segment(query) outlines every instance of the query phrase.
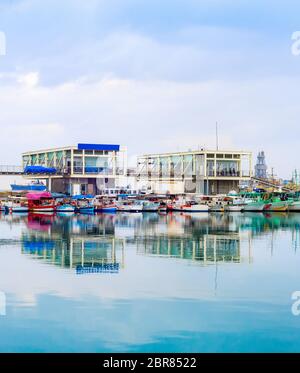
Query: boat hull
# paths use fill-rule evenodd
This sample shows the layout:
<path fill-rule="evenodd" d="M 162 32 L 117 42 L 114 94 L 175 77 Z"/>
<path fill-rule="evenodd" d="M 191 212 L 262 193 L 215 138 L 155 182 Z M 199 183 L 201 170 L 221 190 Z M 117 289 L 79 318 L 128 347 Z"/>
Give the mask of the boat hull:
<path fill-rule="evenodd" d="M 13 207 L 9 210 L 13 213 L 25 213 L 29 212 L 29 208 L 27 207 Z"/>
<path fill-rule="evenodd" d="M 106 212 L 113 213 L 117 212 L 117 207 L 103 207 L 101 208 L 95 208 L 95 212 Z"/>
<path fill-rule="evenodd" d="M 48 206 L 50 207 L 42 207 L 32 208 L 28 211 L 35 212 L 53 212 L 55 211 L 55 207 L 51 206 L 52 207 Z"/>
<path fill-rule="evenodd" d="M 286 212 L 288 209 L 289 208 L 288 203 L 281 201 L 283 202 L 273 202 L 268 205 L 264 210 L 264 211 L 275 212 Z"/>
<path fill-rule="evenodd" d="M 244 208 L 244 206 L 234 205 L 230 206 L 225 206 L 224 209 L 225 212 L 242 212 Z"/>
<path fill-rule="evenodd" d="M 75 211 L 75 207 L 67 205 L 63 206 L 57 206 L 56 208 L 56 212 L 63 212 L 61 213 L 65 212 L 74 213 Z"/>
<path fill-rule="evenodd" d="M 300 201 L 295 201 L 297 202 L 293 202 L 291 203 L 293 204 L 289 205 L 288 210 L 292 212 L 300 212 Z"/>
<path fill-rule="evenodd" d="M 268 204 L 262 203 L 253 203 L 244 206 L 244 212 L 263 212 L 264 210 L 268 208 Z"/>
<path fill-rule="evenodd" d="M 207 212 L 209 211 L 209 207 L 206 205 L 198 205 L 184 206 L 185 205 L 178 207 L 174 207 L 172 211 L 183 212 L 195 213 L 202 212 Z"/>
<path fill-rule="evenodd" d="M 83 214 L 93 214 L 95 210 L 94 211 L 94 207 L 82 207 L 84 208 L 79 208 L 79 212 Z"/>

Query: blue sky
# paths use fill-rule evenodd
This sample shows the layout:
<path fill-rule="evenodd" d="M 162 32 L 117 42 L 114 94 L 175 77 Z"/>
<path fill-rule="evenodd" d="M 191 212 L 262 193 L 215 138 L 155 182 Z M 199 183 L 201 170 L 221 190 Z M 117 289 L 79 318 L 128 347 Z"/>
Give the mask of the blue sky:
<path fill-rule="evenodd" d="M 276 2 L 272 1 L 194 0 L 63 0 L 0 0 L 0 30 L 6 33 L 7 56 L 0 56 L 0 123 L 2 135 L 0 142 L 0 163 L 19 163 L 21 152 L 32 149 L 94 141 L 120 143 L 128 146 L 130 156 L 145 153 L 184 150 L 204 146 L 208 148 L 214 147 L 214 122 L 219 121 L 221 147 L 256 151 L 265 149 L 268 163 L 281 176 L 288 177 L 295 167 L 300 168 L 298 160 L 299 128 L 298 121 L 300 117 L 299 90 L 300 57 L 291 53 L 291 34 L 300 29 L 300 4 L 295 1 Z"/>

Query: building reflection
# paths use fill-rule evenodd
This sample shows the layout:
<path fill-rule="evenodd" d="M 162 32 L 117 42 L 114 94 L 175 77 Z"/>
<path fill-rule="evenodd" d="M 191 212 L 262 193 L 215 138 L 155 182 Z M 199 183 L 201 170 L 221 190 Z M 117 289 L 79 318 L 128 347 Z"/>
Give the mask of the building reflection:
<path fill-rule="evenodd" d="M 69 216 L 57 216 L 49 215 L 29 214 L 27 222 L 27 230 L 23 231 L 22 236 L 22 253 L 29 255 L 36 259 L 43 259 L 45 262 L 65 268 L 76 269 L 77 274 L 102 272 L 107 273 L 115 273 L 124 267 L 124 241 L 117 239 L 114 235 L 114 227 L 109 215 L 104 217 L 79 215 Z"/>
<path fill-rule="evenodd" d="M 300 214 L 284 214 L 280 213 L 264 214 L 257 213 L 229 214 L 186 214 L 178 213 L 161 215 L 153 213 L 145 214 L 123 214 L 77 215 L 41 215 L 37 214 L 0 216 L 12 228 L 17 225 L 20 227 L 22 252 L 30 257 L 43 260 L 48 263 L 65 268 L 77 269 L 77 273 L 102 272 L 117 272 L 125 266 L 125 250 L 134 250 L 138 255 L 142 255 L 190 261 L 196 264 L 225 263 L 249 263 L 253 262 L 252 253 L 253 240 L 258 239 L 265 235 L 270 236 L 270 241 L 277 230 L 283 230 L 291 233 L 294 251 L 298 249 L 300 244 Z M 271 254 L 274 252 L 272 244 Z"/>

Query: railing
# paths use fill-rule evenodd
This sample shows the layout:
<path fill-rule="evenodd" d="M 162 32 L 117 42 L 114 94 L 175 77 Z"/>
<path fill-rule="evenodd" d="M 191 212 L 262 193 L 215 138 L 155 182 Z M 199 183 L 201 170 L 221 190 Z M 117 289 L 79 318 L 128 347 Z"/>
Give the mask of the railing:
<path fill-rule="evenodd" d="M 21 166 L 1 165 L 3 166 L 0 166 L 0 174 L 23 174 L 23 167 Z"/>

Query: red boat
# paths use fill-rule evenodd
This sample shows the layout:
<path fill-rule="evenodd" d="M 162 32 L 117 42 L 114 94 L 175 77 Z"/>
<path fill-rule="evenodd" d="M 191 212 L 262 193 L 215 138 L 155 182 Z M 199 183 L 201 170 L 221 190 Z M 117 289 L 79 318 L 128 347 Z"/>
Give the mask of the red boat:
<path fill-rule="evenodd" d="M 29 211 L 36 212 L 54 212 L 55 210 L 55 201 L 52 196 L 51 193 L 47 192 L 41 192 L 39 193 L 29 193 L 25 196 L 28 200 L 28 205 Z"/>

